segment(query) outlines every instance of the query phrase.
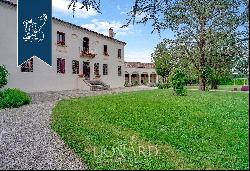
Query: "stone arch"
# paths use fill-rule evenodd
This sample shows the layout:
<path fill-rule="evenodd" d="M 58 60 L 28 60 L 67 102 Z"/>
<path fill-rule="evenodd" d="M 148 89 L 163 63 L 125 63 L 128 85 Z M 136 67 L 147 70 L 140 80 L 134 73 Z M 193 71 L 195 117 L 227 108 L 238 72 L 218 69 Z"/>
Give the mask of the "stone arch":
<path fill-rule="evenodd" d="M 140 79 L 139 81 L 140 77 L 140 76 L 139 72 L 135 71 L 133 73 L 132 71 L 131 78 L 131 84 L 134 85 L 139 85 L 140 83 Z"/>
<path fill-rule="evenodd" d="M 156 83 L 157 81 L 157 74 L 155 72 L 151 72 L 153 73 L 150 73 L 150 82 L 152 83 Z"/>
<path fill-rule="evenodd" d="M 148 72 L 142 72 L 141 75 L 141 81 L 140 79 L 141 84 L 144 84 L 145 85 L 149 83 L 149 76 Z"/>
<path fill-rule="evenodd" d="M 129 72 L 125 71 L 125 82 L 129 82 L 129 78 L 130 76 Z"/>

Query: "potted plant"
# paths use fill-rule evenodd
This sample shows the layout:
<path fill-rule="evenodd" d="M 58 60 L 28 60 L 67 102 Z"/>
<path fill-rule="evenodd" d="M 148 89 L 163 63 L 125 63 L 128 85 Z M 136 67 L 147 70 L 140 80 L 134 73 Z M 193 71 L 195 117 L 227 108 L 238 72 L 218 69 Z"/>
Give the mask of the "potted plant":
<path fill-rule="evenodd" d="M 108 52 L 104 52 L 105 57 L 106 56 L 109 56 Z"/>
<path fill-rule="evenodd" d="M 65 42 L 63 41 L 58 41 L 57 44 L 60 45 L 64 46 L 65 44 Z"/>
<path fill-rule="evenodd" d="M 83 78 L 84 76 L 84 74 L 79 74 L 79 76 L 78 74 L 79 78 Z"/>
<path fill-rule="evenodd" d="M 94 76 L 97 78 L 100 78 L 102 76 L 98 74 L 99 75 Z"/>

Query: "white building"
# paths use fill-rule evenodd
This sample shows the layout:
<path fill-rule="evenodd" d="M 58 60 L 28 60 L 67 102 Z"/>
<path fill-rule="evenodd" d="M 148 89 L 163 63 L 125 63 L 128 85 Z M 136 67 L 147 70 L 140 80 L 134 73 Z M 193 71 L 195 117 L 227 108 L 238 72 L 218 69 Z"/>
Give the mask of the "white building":
<path fill-rule="evenodd" d="M 53 17 L 52 30 L 52 68 L 37 58 L 34 58 L 21 67 L 17 67 L 17 11 L 15 3 L 0 0 L 0 65 L 5 65 L 10 73 L 7 86 L 5 87 L 14 88 L 19 88 L 28 92 L 43 91 L 56 91 L 61 90 L 84 89 L 89 90 L 91 86 L 87 80 L 99 80 L 112 88 L 123 87 L 125 74 L 124 69 L 124 46 L 127 44 L 112 37 L 112 30 L 110 30 L 110 36 L 106 36 L 70 23 L 54 18 Z"/>

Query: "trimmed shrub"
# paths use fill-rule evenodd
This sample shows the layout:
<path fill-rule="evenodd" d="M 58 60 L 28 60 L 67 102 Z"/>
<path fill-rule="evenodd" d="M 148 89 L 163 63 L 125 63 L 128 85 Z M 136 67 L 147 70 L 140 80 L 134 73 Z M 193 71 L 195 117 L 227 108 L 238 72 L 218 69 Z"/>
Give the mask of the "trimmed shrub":
<path fill-rule="evenodd" d="M 8 72 L 5 66 L 4 65 L 0 65 L 0 88 L 4 87 L 8 82 L 7 78 L 8 76 Z"/>
<path fill-rule="evenodd" d="M 138 86 L 139 84 L 139 82 L 137 81 L 132 81 L 132 86 Z"/>
<path fill-rule="evenodd" d="M 219 85 L 235 85 L 233 84 L 238 85 L 244 85 L 244 79 L 240 78 L 235 78 L 235 79 L 227 77 L 223 78 L 220 78 L 219 81 Z M 248 81 L 246 77 L 245 84 L 248 84 Z"/>
<path fill-rule="evenodd" d="M 169 83 L 158 83 L 157 85 L 158 89 L 167 89 L 171 87 Z"/>
<path fill-rule="evenodd" d="M 249 85 L 248 80 L 243 81 L 245 80 L 243 79 L 241 79 L 237 78 L 239 79 L 235 78 L 237 79 L 233 80 L 233 85 L 235 83 L 237 85 L 244 85 L 244 81 L 247 85 L 248 83 Z"/>
<path fill-rule="evenodd" d="M 180 96 L 185 96 L 187 93 L 187 91 L 185 87 L 187 79 L 186 75 L 182 69 L 176 68 L 178 69 L 175 69 L 172 73 L 170 77 L 171 83 L 173 87 L 176 94 Z"/>
<path fill-rule="evenodd" d="M 125 81 L 124 86 L 127 87 L 128 87 L 128 81 Z"/>
<path fill-rule="evenodd" d="M 232 78 L 228 77 L 223 77 L 219 78 L 218 82 L 219 80 L 219 85 L 233 85 L 234 84 L 234 80 Z"/>
<path fill-rule="evenodd" d="M 28 94 L 18 89 L 7 89 L 0 93 L 0 109 L 7 108 L 14 108 L 19 107 L 23 105 L 29 104 L 31 100 L 31 99 L 28 95 Z"/>
<path fill-rule="evenodd" d="M 131 87 L 131 84 L 127 81 L 126 80 L 124 86 L 127 87 Z"/>

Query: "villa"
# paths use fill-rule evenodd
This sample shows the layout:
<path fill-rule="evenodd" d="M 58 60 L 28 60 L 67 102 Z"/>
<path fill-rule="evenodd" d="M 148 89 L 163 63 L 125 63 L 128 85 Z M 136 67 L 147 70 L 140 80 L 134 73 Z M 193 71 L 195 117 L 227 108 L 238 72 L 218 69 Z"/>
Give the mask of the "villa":
<path fill-rule="evenodd" d="M 157 76 L 153 64 L 138 64 L 134 67 L 128 63 L 124 63 L 124 47 L 126 43 L 114 38 L 114 33 L 112 28 L 109 29 L 109 36 L 104 35 L 90 30 L 56 18 L 52 18 L 52 68 L 38 58 L 34 57 L 19 67 L 17 67 L 17 6 L 15 1 L 8 1 L 0 0 L 0 22 L 1 20 L 0 30 L 1 34 L 0 39 L 0 64 L 4 64 L 9 72 L 9 80 L 6 87 L 11 88 L 19 88 L 28 92 L 54 91 L 80 89 L 83 90 L 93 90 L 93 88 L 113 88 L 124 87 L 126 80 L 130 83 L 137 80 L 139 85 L 157 81 L 158 77 Z"/>

